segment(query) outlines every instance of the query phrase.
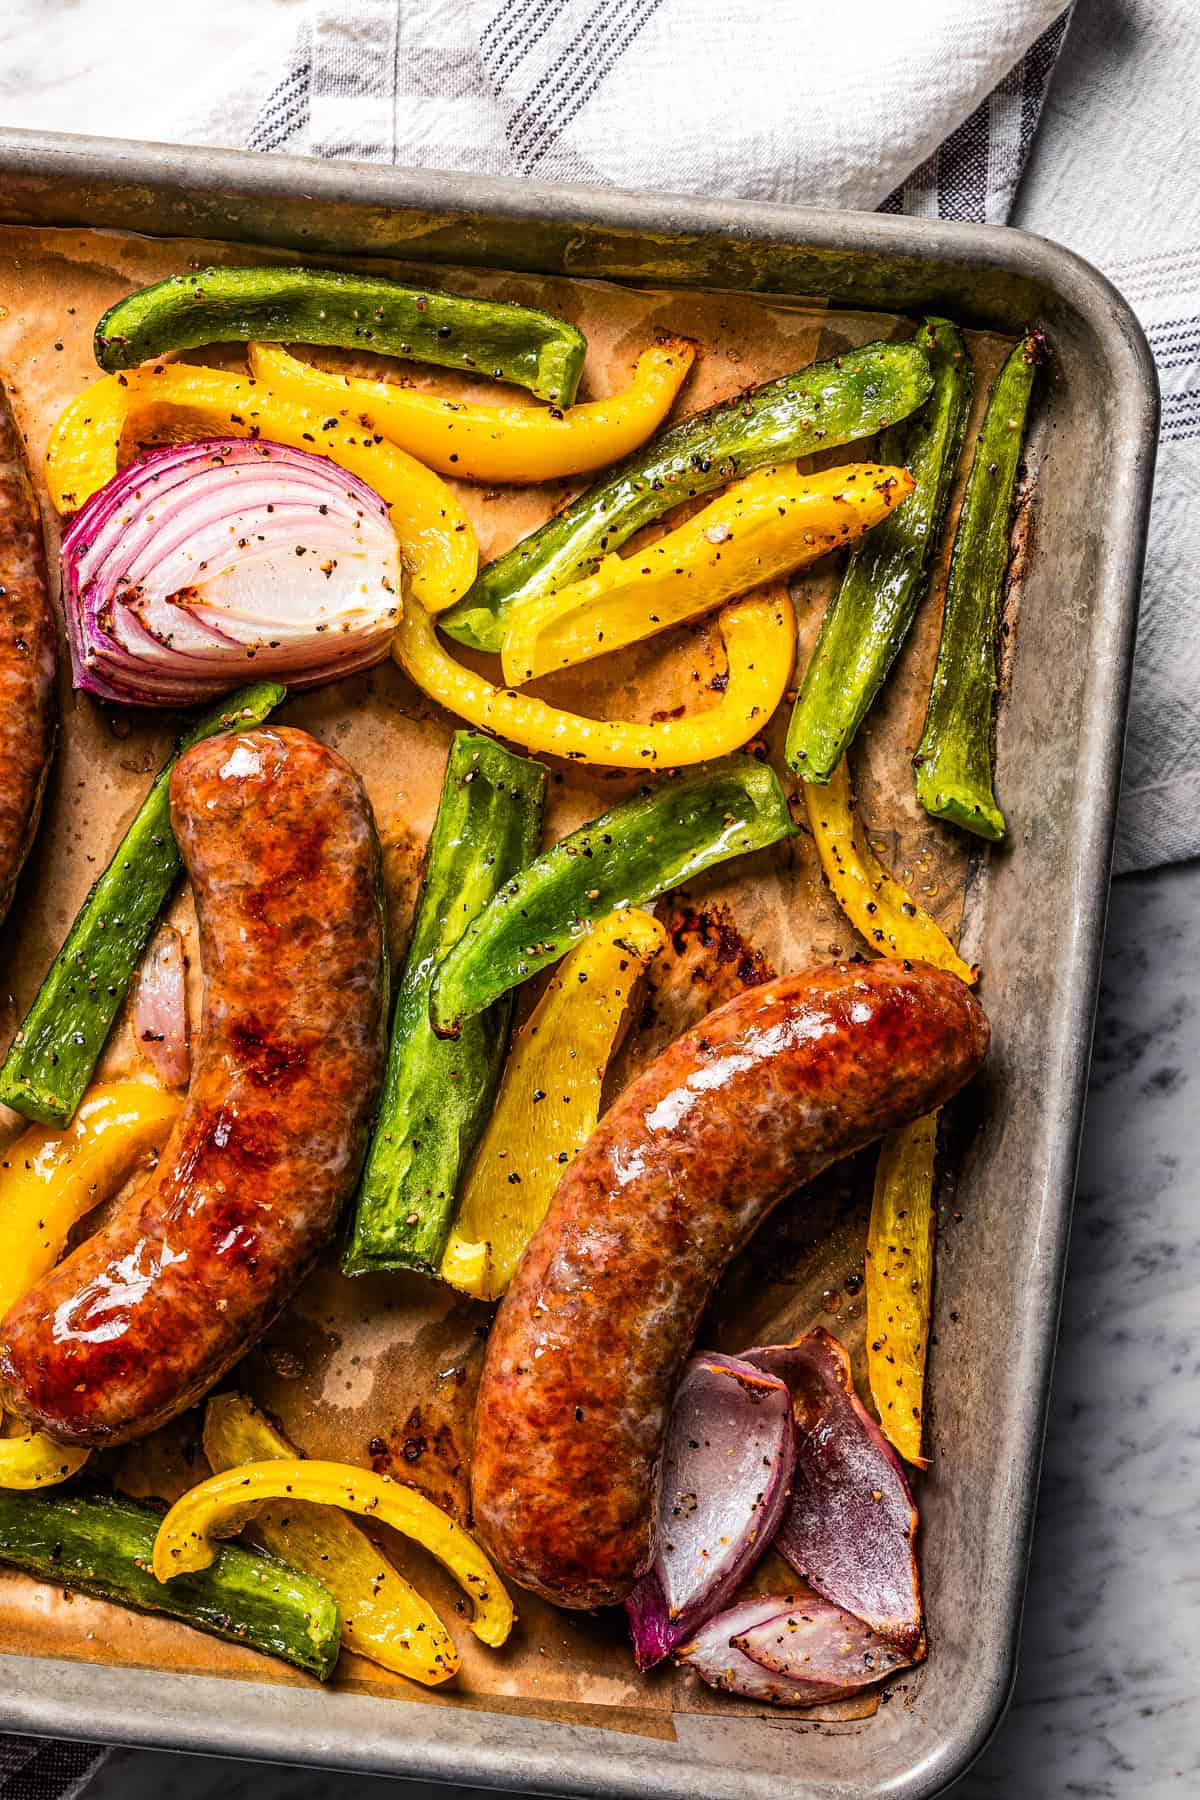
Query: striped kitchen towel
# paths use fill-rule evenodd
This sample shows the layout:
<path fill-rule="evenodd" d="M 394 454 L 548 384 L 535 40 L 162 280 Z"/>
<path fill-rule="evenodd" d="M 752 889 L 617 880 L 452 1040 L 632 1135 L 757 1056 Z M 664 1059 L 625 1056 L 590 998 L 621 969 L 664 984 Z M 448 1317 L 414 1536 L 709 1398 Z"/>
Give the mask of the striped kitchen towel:
<path fill-rule="evenodd" d="M 289 68 L 263 107 L 248 142 L 254 149 L 657 190 L 869 208 L 935 217 L 1019 223 L 1075 248 L 1111 275 L 1140 313 L 1157 357 L 1164 394 L 1162 449 L 1134 690 L 1116 867 L 1129 870 L 1200 854 L 1200 606 L 1192 573 L 1200 559 L 1200 194 L 1193 179 L 1195 94 L 1200 90 L 1200 4 L 1195 0 L 1122 0 L 1122 30 L 1105 0 L 1029 0 L 859 0 L 850 17 L 835 7 L 775 6 L 764 0 L 371 0 L 322 0 L 309 8 Z M 1044 118 L 1044 103 L 1065 37 L 1068 47 Z M 1030 173 L 1013 205 L 1037 133 Z"/>
<path fill-rule="evenodd" d="M 561 0 L 323 0 L 309 9 L 288 71 L 264 106 L 248 141 L 252 149 L 678 192 L 895 210 L 1005 220 L 1066 26 L 1065 0 L 908 0 L 858 0 L 852 32 L 837 8 L 775 7 L 764 0 Z"/>

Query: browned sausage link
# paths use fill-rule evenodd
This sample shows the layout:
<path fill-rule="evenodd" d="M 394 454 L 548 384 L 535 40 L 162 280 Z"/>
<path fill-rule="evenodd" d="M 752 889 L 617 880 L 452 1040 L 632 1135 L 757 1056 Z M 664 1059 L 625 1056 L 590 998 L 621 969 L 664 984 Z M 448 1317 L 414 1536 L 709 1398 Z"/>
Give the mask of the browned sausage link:
<path fill-rule="evenodd" d="M 880 962 L 823 967 L 778 979 L 734 998 L 669 1047 L 616 1101 L 562 1181 L 502 1303 L 489 1341 L 476 1412 L 472 1481 L 474 1521 L 503 1569 L 517 1582 L 566 1607 L 592 1607 L 622 1600 L 653 1557 L 660 1450 L 675 1382 L 712 1289 L 729 1261 L 776 1203 L 823 1167 L 947 1100 L 978 1068 L 989 1040 L 986 1017 L 964 983 L 925 965 Z"/>
<path fill-rule="evenodd" d="M 357 1180 L 384 1056 L 383 938 L 378 888 L 378 847 L 371 810 L 357 776 L 338 755 L 299 730 L 263 729 L 206 740 L 182 756 L 171 777 L 172 822 L 194 890 L 206 987 L 200 1045 L 183 1116 L 157 1170 L 107 1227 L 77 1250 L 10 1312 L 2 1328 L 3 1403 L 67 1441 L 98 1445 L 137 1438 L 191 1404 L 251 1345 L 285 1304 L 333 1232 L 339 1209 Z"/>
<path fill-rule="evenodd" d="M 55 678 L 56 642 L 40 520 L 20 434 L 5 390 L 0 382 L 0 771 L 0 921 L 7 915 L 19 874 L 35 832 L 56 732 Z"/>

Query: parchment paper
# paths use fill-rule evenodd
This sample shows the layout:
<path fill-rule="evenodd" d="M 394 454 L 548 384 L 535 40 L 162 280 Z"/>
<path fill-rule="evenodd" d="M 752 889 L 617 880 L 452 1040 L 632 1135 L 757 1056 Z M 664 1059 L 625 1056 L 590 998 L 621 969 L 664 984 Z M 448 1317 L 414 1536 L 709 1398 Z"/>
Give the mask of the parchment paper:
<path fill-rule="evenodd" d="M 460 1515 L 465 1505 L 470 1413 L 490 1311 L 418 1276 L 340 1277 L 334 1253 L 231 1379 L 271 1410 L 306 1454 L 355 1460 L 412 1482 Z M 503 1652 L 486 1651 L 466 1630 L 458 1588 L 420 1551 L 385 1533 L 388 1552 L 445 1614 L 463 1654 L 463 1673 L 446 1688 L 423 1690 L 344 1654 L 336 1683 L 402 1700 L 520 1712 L 669 1738 L 672 1711 L 745 1708 L 684 1675 L 636 1676 L 620 1612 L 571 1615 L 519 1594 L 520 1624 Z M 906 321 L 704 292 L 653 292 L 592 282 L 447 269 L 444 286 L 536 304 L 577 321 L 590 341 L 582 398 L 621 387 L 636 356 L 661 328 L 696 338 L 703 351 L 676 408 L 681 416 L 822 355 L 911 330 Z M 661 905 L 672 939 L 646 983 L 607 1086 L 608 1099 L 676 1033 L 742 985 L 859 947 L 824 886 L 807 832 L 788 844 L 737 863 Z M 98 373 L 91 356 L 92 325 L 119 294 L 172 272 L 216 262 L 295 260 L 237 246 L 76 231 L 0 230 L 0 361 L 39 481 L 47 434 L 64 405 Z M 9 1034 L 181 725 L 177 716 L 104 708 L 71 691 L 63 648 L 62 737 L 40 834 L 4 937 L 0 978 Z M 863 1391 L 863 1260 L 873 1158 L 868 1152 L 782 1206 L 729 1273 L 700 1338 L 724 1350 L 792 1338 L 821 1320 L 853 1350 Z M 394 953 L 402 954 L 453 723 L 389 665 L 290 703 L 278 716 L 338 747 L 365 779 L 384 843 Z M 962 840 L 923 815 L 914 798 L 908 760 L 919 736 L 940 621 L 941 575 L 856 752 L 856 784 L 872 838 L 891 867 L 953 935 L 960 915 L 969 863 Z M 308 1679 L 256 1653 L 0 1571 L 0 1645 L 11 1651 L 298 1684 Z M 713 624 L 701 621 L 613 660 L 546 679 L 536 691 L 584 712 L 632 717 L 687 704 L 724 664 Z M 206 1473 L 194 1412 L 141 1445 L 94 1458 L 92 1467 L 132 1493 L 169 1500 Z M 486 560 L 538 524 L 582 483 L 498 491 L 458 485 Z M 562 764 L 551 776 L 547 843 L 635 788 L 638 777 Z M 828 558 L 794 583 L 803 669 L 837 572 Z M 461 396 L 496 397 L 490 384 L 408 366 L 401 379 Z M 194 1020 L 200 983 L 192 909 L 185 890 L 169 915 L 186 936 Z M 977 417 L 1003 344 L 974 336 Z M 110 1075 L 141 1064 L 122 1022 L 101 1066 Z M 320 361 L 396 376 L 397 364 L 328 352 Z M 781 770 L 786 703 L 765 733 L 775 767 Z M 759 1579 L 795 1591 L 795 1577 L 767 1564 Z M 424 284 L 429 271 L 376 262 L 372 266 Z M 852 445 L 813 461 L 847 463 L 873 447 Z M 42 489 L 51 561 L 59 528 Z M 875 1699 L 825 1716 L 870 1711 Z"/>

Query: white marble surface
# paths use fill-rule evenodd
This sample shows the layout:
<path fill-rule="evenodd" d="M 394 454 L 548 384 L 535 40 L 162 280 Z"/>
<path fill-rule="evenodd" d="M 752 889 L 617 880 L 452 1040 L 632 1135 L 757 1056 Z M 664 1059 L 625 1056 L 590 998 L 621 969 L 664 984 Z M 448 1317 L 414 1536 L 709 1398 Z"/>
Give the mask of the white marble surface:
<path fill-rule="evenodd" d="M 1118 882 L 1114 890 L 1094 1071 L 1018 1683 L 1013 1707 L 989 1750 L 954 1792 L 957 1800 L 1188 1800 L 1200 1793 L 1200 1508 L 1200 1230 L 1195 1202 L 1200 1132 L 1194 1088 L 1200 1063 L 1200 864 Z M 0 120 L 11 125 L 224 144 L 239 143 L 284 57 L 303 5 L 292 0 L 0 0 Z M 1079 15 L 1023 199 L 1021 222 L 1070 241 L 1069 171 L 1087 180 L 1091 145 L 1111 127 L 1088 106 L 1097 61 L 1126 54 L 1152 0 L 1078 0 Z M 403 1784 L 135 1752 L 117 1752 L 80 1800 L 366 1800 L 413 1791 Z M 1140 172 L 1142 203 L 1168 205 Z"/>

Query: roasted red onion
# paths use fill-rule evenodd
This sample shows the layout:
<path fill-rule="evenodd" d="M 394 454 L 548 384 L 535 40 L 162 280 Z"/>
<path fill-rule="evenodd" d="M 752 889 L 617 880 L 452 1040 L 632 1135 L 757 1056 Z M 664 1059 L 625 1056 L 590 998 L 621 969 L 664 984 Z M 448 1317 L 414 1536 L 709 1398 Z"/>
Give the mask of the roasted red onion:
<path fill-rule="evenodd" d="M 68 624 L 75 686 L 108 701 L 155 706 L 189 705 L 221 695 L 252 676 L 281 678 L 294 688 L 313 686 L 371 666 L 387 655 L 400 604 L 400 554 L 385 502 L 368 485 L 322 456 L 259 440 L 222 439 L 165 446 L 138 457 L 91 498 L 66 530 L 62 545 L 63 602 Z"/>
<path fill-rule="evenodd" d="M 132 1029 L 140 1051 L 148 1058 L 160 1080 L 168 1087 L 186 1086 L 189 1078 L 189 1059 L 186 1002 L 186 968 L 181 935 L 170 925 L 161 925 L 148 946 L 139 969 L 131 1007 Z"/>
<path fill-rule="evenodd" d="M 813 1594 L 790 1604 L 787 1610 L 745 1628 L 733 1637 L 730 1645 L 763 1668 L 801 1682 L 827 1683 L 847 1691 L 870 1685 L 905 1664 L 907 1659 L 891 1642 L 875 1633 L 865 1622 Z"/>
<path fill-rule="evenodd" d="M 795 1451 L 791 1398 L 784 1382 L 737 1359 L 713 1353 L 694 1356 L 686 1366 L 676 1393 L 664 1452 L 657 1553 L 654 1563 L 625 1603 L 639 1668 L 651 1668 L 724 1604 L 770 1543 L 786 1504 Z"/>
<path fill-rule="evenodd" d="M 844 1697 L 858 1684 L 779 1672 L 748 1656 L 738 1645 L 766 1627 L 768 1633 L 796 1602 L 794 1595 L 772 1594 L 743 1601 L 709 1621 L 694 1639 L 679 1650 L 680 1660 L 692 1668 L 711 1686 L 749 1699 L 779 1705 L 804 1706 Z"/>
<path fill-rule="evenodd" d="M 924 1653 L 923 1619 L 914 1543 L 919 1518 L 900 1460 L 856 1397 L 848 1354 L 838 1341 L 820 1327 L 795 1344 L 746 1350 L 742 1360 L 785 1381 L 791 1392 L 798 1436 L 791 1497 L 775 1537 L 775 1546 L 807 1584 L 894 1645 L 906 1661 L 917 1661 Z"/>

